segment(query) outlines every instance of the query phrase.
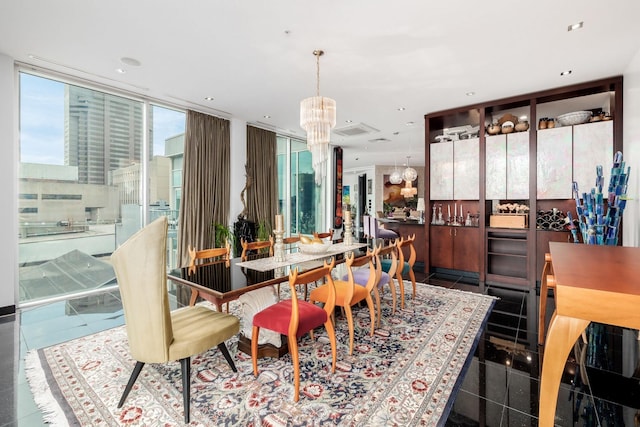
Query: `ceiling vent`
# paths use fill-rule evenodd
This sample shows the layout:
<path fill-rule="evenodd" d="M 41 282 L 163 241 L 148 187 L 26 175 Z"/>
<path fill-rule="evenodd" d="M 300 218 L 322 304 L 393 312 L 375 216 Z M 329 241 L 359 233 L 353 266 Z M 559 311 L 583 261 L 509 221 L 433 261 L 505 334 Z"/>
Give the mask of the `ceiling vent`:
<path fill-rule="evenodd" d="M 391 141 L 390 139 L 384 138 L 378 138 L 374 139 L 368 140 L 368 142 L 373 143 L 386 143 Z"/>
<path fill-rule="evenodd" d="M 347 126 L 340 128 L 334 129 L 333 133 L 337 135 L 347 137 L 360 136 L 368 133 L 379 132 L 379 130 L 365 124 L 361 123 Z"/>

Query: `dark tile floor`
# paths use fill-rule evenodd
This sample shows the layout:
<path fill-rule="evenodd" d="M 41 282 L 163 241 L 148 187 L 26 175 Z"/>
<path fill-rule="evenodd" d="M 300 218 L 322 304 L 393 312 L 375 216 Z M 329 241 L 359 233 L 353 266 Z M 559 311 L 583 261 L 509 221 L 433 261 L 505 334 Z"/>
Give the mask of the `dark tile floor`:
<path fill-rule="evenodd" d="M 454 403 L 446 426 L 537 426 L 539 377 L 541 357 L 537 343 L 537 297 L 519 291 L 486 286 L 484 292 L 499 297 Z M 35 404 L 25 376 L 23 359 L 28 350 L 47 346 L 123 324 L 124 320 L 118 291 L 64 301 L 18 311 L 15 316 L 0 317 L 0 426 L 37 426 L 43 424 L 42 415 Z M 585 362 L 581 364 L 573 354 L 569 358 L 558 399 L 556 426 L 637 426 L 640 409 L 640 371 L 638 367 L 638 338 L 637 333 L 598 325 L 589 342 L 601 344 L 586 352 Z M 450 288 L 479 292 L 479 287 L 459 277 L 423 277 L 419 281 Z M 549 314 L 553 309 L 553 299 L 549 298 Z"/>

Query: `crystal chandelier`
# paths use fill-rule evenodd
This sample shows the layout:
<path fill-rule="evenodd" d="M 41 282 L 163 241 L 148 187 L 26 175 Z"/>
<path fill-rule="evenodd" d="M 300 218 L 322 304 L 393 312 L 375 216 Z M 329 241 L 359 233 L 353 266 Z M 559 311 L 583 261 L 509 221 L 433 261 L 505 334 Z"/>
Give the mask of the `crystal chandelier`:
<path fill-rule="evenodd" d="M 401 188 L 400 192 L 403 197 L 407 198 L 411 198 L 417 195 L 417 188 L 413 187 L 412 188 L 412 184 L 410 180 L 405 180 L 405 187 Z"/>
<path fill-rule="evenodd" d="M 407 168 L 403 171 L 403 175 L 402 176 L 405 181 L 411 182 L 417 179 L 417 171 L 409 166 L 409 162 L 410 156 L 407 156 Z"/>
<path fill-rule="evenodd" d="M 388 181 L 392 184 L 399 184 L 401 183 L 403 179 L 402 174 L 398 171 L 397 166 L 395 159 L 394 160 L 394 170 L 390 176 Z"/>
<path fill-rule="evenodd" d="M 331 130 L 336 124 L 336 103 L 333 99 L 320 96 L 320 73 L 319 58 L 325 53 L 321 50 L 314 50 L 313 53 L 316 57 L 317 67 L 317 87 L 316 96 L 303 99 L 300 104 L 300 124 L 307 134 L 307 147 L 312 155 L 312 166 L 315 173 L 315 181 L 317 185 L 320 185 L 326 174 L 328 151 Z"/>

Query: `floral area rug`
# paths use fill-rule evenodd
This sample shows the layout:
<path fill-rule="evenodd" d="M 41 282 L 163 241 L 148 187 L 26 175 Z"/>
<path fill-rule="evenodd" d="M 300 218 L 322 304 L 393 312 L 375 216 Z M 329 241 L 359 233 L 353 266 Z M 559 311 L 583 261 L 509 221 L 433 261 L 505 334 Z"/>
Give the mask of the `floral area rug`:
<path fill-rule="evenodd" d="M 301 386 L 299 403 L 293 402 L 293 371 L 289 354 L 279 359 L 265 358 L 258 360 L 259 376 L 254 377 L 250 356 L 238 351 L 236 337 L 226 342 L 239 371 L 234 374 L 216 347 L 192 359 L 191 398 L 191 425 L 216 426 L 227 425 L 250 426 L 325 425 L 373 426 L 444 425 L 449 412 L 495 300 L 488 296 L 419 284 L 415 301 L 407 294 L 405 309 L 391 314 L 390 299 L 383 299 L 382 323 L 373 336 L 369 336 L 369 314 L 366 306 L 355 308 L 355 342 L 353 355 L 349 357 L 347 321 L 338 313 L 336 320 L 338 359 L 336 372 L 331 374 L 331 351 L 324 328 L 318 329 L 313 342 L 308 335 L 300 339 Z M 54 425 L 109 426 L 113 425 L 164 426 L 184 424 L 180 363 L 146 364 L 121 410 L 116 407 L 135 363 L 129 354 L 125 327 L 119 327 L 43 349 L 30 351 L 27 355 L 27 374 L 35 400 L 44 413 L 45 421 Z M 239 315 L 240 306 L 232 303 L 230 310 Z"/>

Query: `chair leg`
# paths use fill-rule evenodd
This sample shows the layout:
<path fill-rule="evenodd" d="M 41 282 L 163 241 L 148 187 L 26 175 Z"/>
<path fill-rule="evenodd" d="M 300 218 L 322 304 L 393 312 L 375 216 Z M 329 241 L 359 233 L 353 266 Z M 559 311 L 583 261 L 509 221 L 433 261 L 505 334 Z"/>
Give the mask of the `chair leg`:
<path fill-rule="evenodd" d="M 337 356 L 337 351 L 335 331 L 333 324 L 329 316 L 324 324 L 326 330 L 328 335 L 332 351 L 332 373 L 335 373 Z"/>
<path fill-rule="evenodd" d="M 351 308 L 350 305 L 346 305 L 345 304 L 344 309 L 346 313 L 346 317 L 348 322 L 349 334 L 349 355 L 353 355 L 354 330 L 354 326 Z"/>
<path fill-rule="evenodd" d="M 218 344 L 218 348 L 222 353 L 230 366 L 233 372 L 237 372 L 237 370 L 234 362 L 226 346 L 225 342 L 222 342 Z"/>
<path fill-rule="evenodd" d="M 197 300 L 198 294 L 199 296 L 199 291 L 196 290 L 192 288 L 191 291 L 191 295 L 189 303 L 190 306 L 194 306 Z"/>
<path fill-rule="evenodd" d="M 184 414 L 185 424 L 189 424 L 190 420 L 190 365 L 190 357 L 185 357 L 187 358 L 180 359 L 181 365 L 182 376 L 183 396 L 183 400 Z"/>
<path fill-rule="evenodd" d="M 252 361 L 254 376 L 258 377 L 258 371 L 257 360 L 258 348 L 259 332 L 260 328 L 257 326 L 253 326 L 252 331 L 251 353 L 252 357 Z"/>
<path fill-rule="evenodd" d="M 378 328 L 380 327 L 381 309 L 381 301 L 379 293 L 378 286 L 374 286 L 374 293 L 376 301 L 377 311 L 377 319 L 376 319 Z"/>
<path fill-rule="evenodd" d="M 548 254 L 545 254 L 545 264 L 544 264 L 541 276 L 540 299 L 538 330 L 538 344 L 540 345 L 544 344 L 545 332 L 545 325 L 546 309 L 548 293 L 548 287 L 547 278 L 549 273 L 550 261 L 550 257 L 547 257 Z"/>
<path fill-rule="evenodd" d="M 410 267 L 409 272 L 409 276 L 411 280 L 413 289 L 412 299 L 415 300 L 416 294 L 416 283 L 415 274 L 412 268 L 413 267 Z"/>
<path fill-rule="evenodd" d="M 146 363 L 137 361 L 133 371 L 126 386 L 122 396 L 118 404 L 117 408 L 121 408 L 123 405 L 127 397 L 139 375 L 141 371 L 145 364 Z"/>
<path fill-rule="evenodd" d="M 300 373 L 299 362 L 297 341 L 297 337 L 294 335 L 289 335 L 288 338 L 289 350 L 291 355 L 294 372 L 294 401 L 297 402 L 299 401 Z"/>
<path fill-rule="evenodd" d="M 397 301 L 397 297 L 394 279 L 393 277 L 390 277 L 389 281 L 389 285 L 392 298 L 392 315 L 395 315 L 396 311 Z"/>
<path fill-rule="evenodd" d="M 400 307 L 403 311 L 404 307 L 405 298 L 404 291 L 404 285 L 402 277 L 402 273 L 398 274 L 397 273 L 397 278 L 399 286 L 400 292 Z"/>
<path fill-rule="evenodd" d="M 370 319 L 371 323 L 370 332 L 370 336 L 374 336 L 375 322 L 375 310 L 372 298 L 371 299 L 371 294 L 367 294 L 366 300 L 370 313 Z M 377 295 L 377 290 L 376 293 Z"/>

